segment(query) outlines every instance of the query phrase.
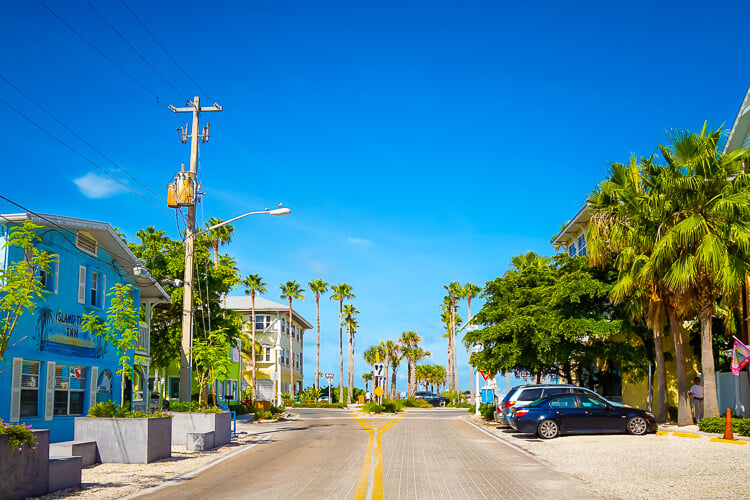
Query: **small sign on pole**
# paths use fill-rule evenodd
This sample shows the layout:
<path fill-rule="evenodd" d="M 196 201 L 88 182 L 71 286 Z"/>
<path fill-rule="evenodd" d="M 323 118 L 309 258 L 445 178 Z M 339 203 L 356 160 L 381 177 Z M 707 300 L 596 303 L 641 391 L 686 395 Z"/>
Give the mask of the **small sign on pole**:
<path fill-rule="evenodd" d="M 385 367 L 384 363 L 377 363 L 373 364 L 373 370 L 372 372 L 373 376 L 378 377 L 383 377 L 385 374 Z"/>

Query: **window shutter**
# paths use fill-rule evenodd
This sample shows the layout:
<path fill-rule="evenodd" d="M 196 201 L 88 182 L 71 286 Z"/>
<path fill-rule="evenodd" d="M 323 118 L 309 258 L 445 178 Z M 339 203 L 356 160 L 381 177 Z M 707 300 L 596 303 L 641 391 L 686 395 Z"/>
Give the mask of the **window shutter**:
<path fill-rule="evenodd" d="M 101 302 L 97 305 L 99 305 L 103 308 L 107 307 L 106 306 L 106 297 L 107 293 L 106 284 L 106 275 L 102 274 L 101 277 L 101 291 L 99 292 L 101 297 Z"/>
<path fill-rule="evenodd" d="M 21 385 L 22 378 L 23 358 L 18 357 L 14 357 L 13 360 L 12 374 L 11 397 L 10 422 L 18 422 L 20 415 L 20 407 Z"/>
<path fill-rule="evenodd" d="M 58 292 L 59 279 L 60 267 L 60 256 L 56 254 L 55 259 L 55 263 L 54 284 L 54 293 L 57 294 Z"/>
<path fill-rule="evenodd" d="M 95 404 L 96 404 L 97 389 L 98 377 L 98 367 L 92 366 L 90 369 L 90 380 L 89 403 L 89 408 Z"/>
<path fill-rule="evenodd" d="M 85 304 L 86 300 L 86 273 L 86 266 L 79 266 L 79 270 L 78 293 L 78 304 Z"/>
<path fill-rule="evenodd" d="M 56 367 L 56 362 L 52 361 L 47 362 L 46 384 L 45 411 L 44 420 L 47 421 L 52 420 L 53 415 L 55 383 Z"/>

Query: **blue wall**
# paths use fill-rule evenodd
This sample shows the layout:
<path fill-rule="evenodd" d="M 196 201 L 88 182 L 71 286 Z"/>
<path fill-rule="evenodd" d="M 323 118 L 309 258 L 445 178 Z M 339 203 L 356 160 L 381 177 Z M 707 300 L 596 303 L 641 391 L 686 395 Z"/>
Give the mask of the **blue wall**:
<path fill-rule="evenodd" d="M 120 399 L 120 378 L 116 375 L 118 358 L 115 348 L 84 332 L 80 324 L 83 314 L 94 311 L 103 316 L 109 301 L 105 294 L 116 283 L 135 284 L 104 249 L 99 246 L 95 257 L 75 247 L 75 236 L 62 230 L 43 228 L 36 231 L 43 238 L 37 248 L 59 256 L 59 263 L 47 279 L 49 292 L 33 313 L 25 312 L 20 319 L 0 367 L 0 419 L 10 422 L 14 366 L 14 358 L 23 358 L 22 405 L 25 413 L 34 413 L 33 404 L 34 390 L 23 386 L 38 386 L 36 416 L 20 416 L 19 421 L 37 428 L 49 428 L 51 442 L 72 440 L 75 416 L 84 416 L 92 403 L 110 398 L 118 404 Z M 0 267 L 19 260 L 24 256 L 20 248 L 12 247 L 4 251 L 0 250 Z M 84 266 L 86 275 L 85 304 L 79 303 L 79 266 Z M 48 405 L 48 388 L 54 386 L 57 377 L 59 391 L 52 393 L 52 404 Z M 98 289 L 92 306 L 92 278 L 98 276 Z M 48 361 L 55 361 L 55 373 L 49 373 Z M 133 303 L 140 304 L 137 287 Z M 63 410 L 80 415 L 62 415 Z M 45 414 L 53 413 L 50 420 L 45 419 Z M 92 374 L 96 375 L 96 382 L 92 384 Z M 107 383 L 107 375 L 110 375 L 111 387 Z M 8 228 L 2 227 L 4 237 Z M 0 235 L 0 246 L 5 238 Z M 19 364 L 16 360 L 16 372 Z"/>

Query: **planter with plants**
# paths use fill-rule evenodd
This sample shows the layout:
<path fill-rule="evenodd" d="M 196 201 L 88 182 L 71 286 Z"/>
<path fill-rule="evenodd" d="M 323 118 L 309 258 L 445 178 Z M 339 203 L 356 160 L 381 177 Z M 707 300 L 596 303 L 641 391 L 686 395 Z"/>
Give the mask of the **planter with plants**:
<path fill-rule="evenodd" d="M 31 430 L 31 426 L 7 424 L 0 422 L 0 497 L 13 500 L 44 495 L 48 494 L 49 484 L 49 430 Z"/>
<path fill-rule="evenodd" d="M 79 441 L 97 441 L 97 459 L 102 463 L 148 463 L 161 459 L 171 457 L 172 420 L 170 414 L 160 413 L 147 414 L 140 412 L 132 412 L 120 407 L 110 401 L 92 405 L 87 417 L 75 418 L 74 440 Z"/>
<path fill-rule="evenodd" d="M 202 406 L 197 402 L 174 402 L 169 405 L 172 418 L 172 427 L 171 442 L 175 445 L 186 445 L 188 433 L 199 433 L 214 432 L 214 446 L 219 446 L 229 443 L 231 439 L 231 428 L 232 416 L 229 411 L 223 411 L 219 408 Z"/>

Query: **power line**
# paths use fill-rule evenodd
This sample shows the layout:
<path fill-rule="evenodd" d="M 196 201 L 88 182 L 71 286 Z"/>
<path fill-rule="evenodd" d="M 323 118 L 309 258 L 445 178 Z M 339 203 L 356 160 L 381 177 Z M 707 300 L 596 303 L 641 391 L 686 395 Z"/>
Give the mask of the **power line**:
<path fill-rule="evenodd" d="M 158 95 L 149 89 L 114 61 L 76 30 L 41 0 L 36 0 L 56 18 L 71 31 L 87 44 L 89 46 L 119 70 L 137 85 L 156 99 L 157 104 L 160 104 Z"/>
<path fill-rule="evenodd" d="M 166 203 L 166 199 L 151 189 L 103 153 L 66 125 L 28 95 L 10 81 L 0 73 L 0 78 L 22 95 L 39 109 L 94 151 L 137 183 L 157 197 Z"/>
<path fill-rule="evenodd" d="M 143 62 L 147 65 L 179 95 L 187 102 L 190 100 L 181 92 L 160 72 L 127 40 L 125 36 L 110 23 L 88 0 L 84 0 L 87 5 L 117 34 Z"/>
<path fill-rule="evenodd" d="M 124 6 L 141 25 L 153 40 L 162 50 L 167 56 L 200 91 L 212 102 L 215 102 L 186 71 L 158 40 L 145 24 L 127 4 L 124 0 L 120 0 Z"/>
<path fill-rule="evenodd" d="M 90 164 L 133 193 L 137 196 L 166 214 L 171 218 L 173 214 L 171 214 L 117 178 L 109 172 L 91 160 L 76 149 L 69 145 L 47 130 L 39 124 L 6 101 L 0 97 L 0 102 L 28 121 L 42 131 L 47 135 Z"/>

